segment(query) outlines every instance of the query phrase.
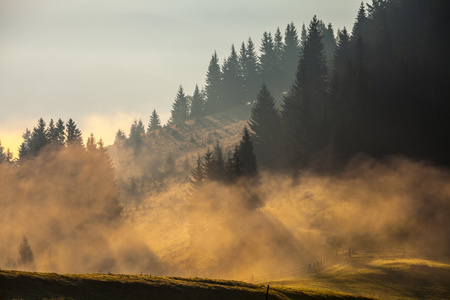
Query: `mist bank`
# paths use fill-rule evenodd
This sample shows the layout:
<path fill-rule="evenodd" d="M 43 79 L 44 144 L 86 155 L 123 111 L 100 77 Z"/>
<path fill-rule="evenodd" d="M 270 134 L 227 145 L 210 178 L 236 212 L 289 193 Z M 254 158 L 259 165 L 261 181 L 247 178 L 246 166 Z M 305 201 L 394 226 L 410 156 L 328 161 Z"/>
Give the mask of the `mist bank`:
<path fill-rule="evenodd" d="M 67 273 L 103 272 L 218 277 L 239 279 L 255 274 L 267 274 L 299 267 L 344 249 L 352 248 L 371 251 L 406 249 L 436 258 L 448 258 L 450 254 L 448 229 L 450 205 L 450 171 L 424 162 L 415 162 L 403 157 L 392 157 L 382 161 L 363 156 L 355 157 L 340 174 L 320 175 L 304 171 L 295 180 L 288 175 L 262 173 L 259 184 L 250 186 L 243 182 L 230 185 L 207 181 L 201 189 L 193 190 L 190 183 L 175 180 L 166 183 L 165 188 L 148 195 L 138 202 L 130 201 L 125 205 L 118 202 L 118 190 L 110 176 L 110 166 L 85 150 L 65 149 L 46 151 L 18 166 L 0 164 L 0 221 L 0 267 L 8 268 Z M 19 247 L 25 235 L 35 258 L 30 265 L 20 264 Z M 260 203 L 257 207 L 247 205 L 256 197 Z"/>

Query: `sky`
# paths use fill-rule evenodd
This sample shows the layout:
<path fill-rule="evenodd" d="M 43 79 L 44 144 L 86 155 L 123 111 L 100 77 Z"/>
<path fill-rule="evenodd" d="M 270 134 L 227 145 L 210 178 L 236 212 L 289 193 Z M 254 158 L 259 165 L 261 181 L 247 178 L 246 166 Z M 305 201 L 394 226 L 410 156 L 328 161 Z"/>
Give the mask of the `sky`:
<path fill-rule="evenodd" d="M 139 118 L 147 125 L 152 110 L 156 109 L 164 124 L 170 116 L 170 110 L 179 86 L 181 84 L 187 94 L 192 94 L 196 84 L 204 86 L 207 67 L 212 54 L 217 51 L 220 63 L 229 55 L 232 43 L 237 47 L 250 36 L 258 49 L 264 31 L 275 32 L 278 26 L 283 34 L 288 23 L 293 22 L 299 31 L 303 23 L 307 26 L 314 15 L 326 23 L 332 23 L 334 30 L 345 27 L 351 29 L 361 0 L 157 0 L 0 0 L 0 140 L 4 148 L 9 148 L 16 154 L 26 128 L 32 129 L 41 117 L 48 123 L 51 118 L 66 121 L 71 118 L 76 122 L 86 139 L 90 133 L 110 144 L 114 141 L 114 135 L 119 128 L 128 133 L 132 122 Z"/>

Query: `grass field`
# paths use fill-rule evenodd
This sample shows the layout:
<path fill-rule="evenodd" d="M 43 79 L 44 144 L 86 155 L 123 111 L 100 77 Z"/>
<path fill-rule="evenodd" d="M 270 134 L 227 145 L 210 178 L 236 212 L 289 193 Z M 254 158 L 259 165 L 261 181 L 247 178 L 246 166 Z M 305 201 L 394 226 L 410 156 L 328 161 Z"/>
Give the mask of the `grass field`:
<path fill-rule="evenodd" d="M 284 280 L 269 283 L 273 285 L 288 287 L 295 289 L 312 289 L 315 291 L 327 292 L 332 291 L 373 298 L 378 299 L 450 299 L 450 264 L 441 263 L 429 260 L 413 258 L 378 258 L 377 256 L 357 255 L 344 263 L 327 268 L 308 277 Z"/>
<path fill-rule="evenodd" d="M 0 299 L 7 299 L 266 299 L 267 285 L 256 285 L 242 282 L 193 278 L 158 277 L 143 275 L 90 274 L 60 275 L 53 273 L 37 273 L 2 270 L 0 274 Z M 277 287 L 269 289 L 269 299 L 367 299 L 362 297 L 355 297 L 342 293 L 306 290 L 294 288 Z"/>
<path fill-rule="evenodd" d="M 96 274 L 84 274 L 62 275 L 51 273 L 38 273 L 0 270 L 0 299 L 168 299 L 265 299 L 267 286 L 269 284 L 269 299 L 450 299 L 450 265 L 429 260 L 400 258 L 380 258 L 360 255 L 315 273 L 309 274 L 299 278 L 291 278 L 260 284 L 254 284 L 235 281 L 194 278 L 165 277 L 142 275 Z"/>

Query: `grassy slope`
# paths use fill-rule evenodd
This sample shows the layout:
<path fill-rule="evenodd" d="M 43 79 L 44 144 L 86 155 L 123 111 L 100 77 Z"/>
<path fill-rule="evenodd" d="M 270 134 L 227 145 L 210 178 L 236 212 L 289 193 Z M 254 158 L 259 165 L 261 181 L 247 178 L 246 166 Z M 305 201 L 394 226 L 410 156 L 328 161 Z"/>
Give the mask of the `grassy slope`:
<path fill-rule="evenodd" d="M 141 275 L 92 274 L 72 275 L 60 275 L 53 273 L 36 273 L 2 270 L 0 274 L 0 299 L 7 299 L 131 299 L 261 299 L 265 299 L 266 286 L 233 281 L 214 280 L 191 278 L 160 277 Z M 285 288 L 270 288 L 269 299 L 365 299 L 340 293 L 316 291 L 304 292 L 299 289 Z"/>
<path fill-rule="evenodd" d="M 376 299 L 450 299 L 450 265 L 428 260 L 418 259 L 384 258 L 357 256 L 343 264 L 334 266 L 317 273 L 309 277 L 298 279 L 279 281 L 270 284 L 280 285 L 297 289 L 312 289 L 318 291 L 333 291 L 375 298 Z"/>

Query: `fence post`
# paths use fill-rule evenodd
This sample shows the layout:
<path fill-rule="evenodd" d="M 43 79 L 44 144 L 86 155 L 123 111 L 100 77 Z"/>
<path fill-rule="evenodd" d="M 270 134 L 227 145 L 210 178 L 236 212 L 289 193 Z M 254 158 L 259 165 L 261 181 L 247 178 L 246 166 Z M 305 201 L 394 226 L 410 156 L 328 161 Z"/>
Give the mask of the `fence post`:
<path fill-rule="evenodd" d="M 266 296 L 266 300 L 268 300 L 269 290 L 269 284 L 267 287 Z"/>

